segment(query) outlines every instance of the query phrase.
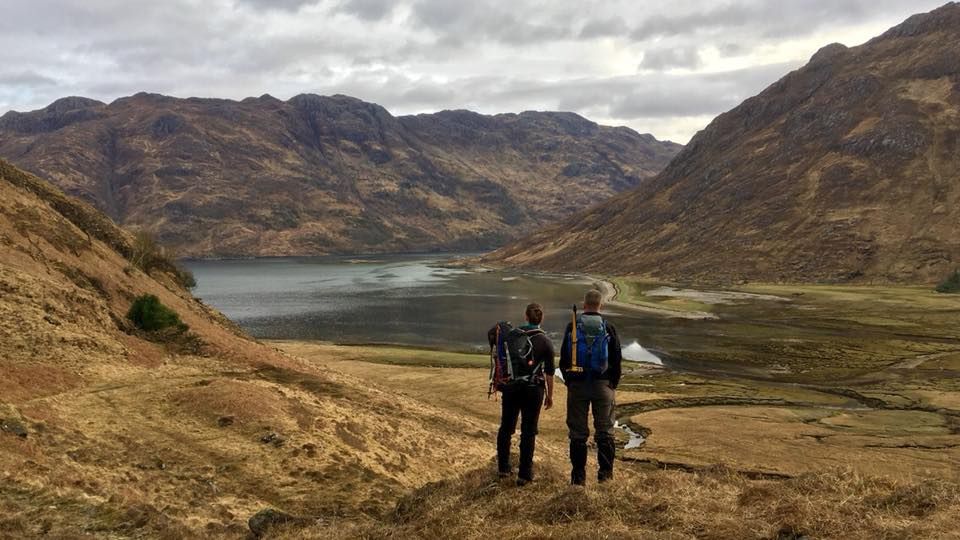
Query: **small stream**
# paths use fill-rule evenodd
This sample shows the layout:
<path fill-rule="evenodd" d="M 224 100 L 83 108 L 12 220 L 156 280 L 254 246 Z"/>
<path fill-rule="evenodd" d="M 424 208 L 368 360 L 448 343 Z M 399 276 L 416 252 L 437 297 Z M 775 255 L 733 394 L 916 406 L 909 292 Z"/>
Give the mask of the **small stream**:
<path fill-rule="evenodd" d="M 614 425 L 614 429 L 619 429 L 623 431 L 628 435 L 629 439 L 624 448 L 626 450 L 639 448 L 645 444 L 646 440 L 644 436 L 636 432 L 627 425 L 616 421 Z"/>

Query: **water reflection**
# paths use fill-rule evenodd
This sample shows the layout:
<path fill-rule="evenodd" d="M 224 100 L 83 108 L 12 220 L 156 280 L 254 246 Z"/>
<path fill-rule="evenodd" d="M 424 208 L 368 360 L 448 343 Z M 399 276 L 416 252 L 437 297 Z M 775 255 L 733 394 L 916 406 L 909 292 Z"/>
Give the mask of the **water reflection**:
<path fill-rule="evenodd" d="M 589 280 L 568 276 L 544 276 L 510 272 L 470 271 L 442 266 L 448 256 L 398 256 L 372 256 L 361 259 L 342 257 L 289 258 L 187 262 L 198 282 L 195 294 L 221 311 L 257 338 L 322 340 L 343 343 L 392 343 L 462 350 L 485 350 L 486 330 L 499 320 L 505 319 L 521 324 L 525 305 L 532 300 L 545 305 L 545 330 L 557 343 L 570 316 L 572 306 L 592 284 Z M 646 327 L 641 318 L 613 312 L 609 315 L 618 328 L 630 360 L 656 362 L 660 360 L 640 345 L 644 338 L 632 329 Z"/>

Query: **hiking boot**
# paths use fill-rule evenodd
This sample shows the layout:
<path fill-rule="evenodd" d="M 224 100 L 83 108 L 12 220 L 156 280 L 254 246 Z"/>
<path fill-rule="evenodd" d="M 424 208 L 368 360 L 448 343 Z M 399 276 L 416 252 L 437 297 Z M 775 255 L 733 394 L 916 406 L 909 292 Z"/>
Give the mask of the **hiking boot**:
<path fill-rule="evenodd" d="M 573 470 L 571 473 L 571 485 L 584 486 L 586 482 L 586 474 L 585 470 Z"/>
<path fill-rule="evenodd" d="M 512 471 L 498 471 L 498 478 L 502 480 L 510 477 L 513 475 Z"/>
<path fill-rule="evenodd" d="M 599 467 L 598 476 L 598 482 L 604 482 L 613 478 L 613 473 L 616 449 L 613 439 L 609 438 L 597 440 L 598 462 Z"/>
<path fill-rule="evenodd" d="M 532 482 L 532 478 L 517 477 L 516 484 L 518 487 L 522 487 Z"/>
<path fill-rule="evenodd" d="M 587 446 L 586 441 L 576 440 L 571 440 L 570 443 L 571 477 L 571 484 L 576 485 L 585 485 L 586 478 Z"/>

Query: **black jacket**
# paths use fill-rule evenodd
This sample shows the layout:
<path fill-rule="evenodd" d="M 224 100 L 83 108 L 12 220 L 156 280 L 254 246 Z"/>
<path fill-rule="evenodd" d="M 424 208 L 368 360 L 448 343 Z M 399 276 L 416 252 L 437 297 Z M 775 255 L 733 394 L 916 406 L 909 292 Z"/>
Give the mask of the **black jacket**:
<path fill-rule="evenodd" d="M 610 337 L 608 353 L 608 370 L 602 374 L 590 374 L 594 380 L 608 380 L 611 387 L 616 388 L 620 381 L 622 373 L 622 357 L 621 344 L 615 327 L 610 321 L 604 318 L 606 329 Z M 572 323 L 568 323 L 565 330 L 561 348 L 559 367 L 563 376 L 565 383 L 572 381 L 587 379 L 588 374 L 569 372 L 571 364 L 570 338 Z M 601 315 L 596 312 L 583 312 L 582 315 Z"/>

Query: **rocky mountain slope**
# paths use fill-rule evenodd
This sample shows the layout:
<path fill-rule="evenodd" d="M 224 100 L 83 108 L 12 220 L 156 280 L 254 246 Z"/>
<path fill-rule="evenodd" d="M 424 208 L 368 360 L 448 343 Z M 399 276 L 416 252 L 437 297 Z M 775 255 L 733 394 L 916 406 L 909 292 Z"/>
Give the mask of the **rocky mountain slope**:
<path fill-rule="evenodd" d="M 145 273 L 131 263 L 132 239 L 92 207 L 70 198 L 40 180 L 0 161 L 0 374 L 0 538 L 68 537 L 127 538 L 245 537 L 247 517 L 268 506 L 304 515 L 359 516 L 390 509 L 398 496 L 428 481 L 447 477 L 446 467 L 463 467 L 486 459 L 489 452 L 480 424 L 326 369 L 322 363 L 308 363 L 253 341 L 174 283 L 172 276 L 162 270 Z M 190 326 L 188 343 L 160 341 L 132 328 L 125 315 L 135 295 L 155 294 Z"/>
<path fill-rule="evenodd" d="M 862 46 L 848 48 L 838 43 L 824 47 L 804 66 L 718 118 L 697 135 L 662 173 L 633 191 L 498 251 L 486 259 L 491 263 L 556 270 L 645 275 L 674 280 L 736 281 L 741 280 L 783 281 L 934 282 L 960 264 L 960 17 L 960 4 L 950 3 L 932 12 L 915 16 Z"/>
<path fill-rule="evenodd" d="M 95 205 L 123 225 L 152 230 L 164 244 L 190 256 L 285 255 L 490 248 L 633 187 L 661 170 L 682 146 L 623 128 L 603 127 L 571 113 L 530 112 L 487 116 L 461 110 L 396 118 L 380 106 L 344 96 L 299 95 L 285 102 L 266 95 L 237 102 L 214 99 L 183 99 L 139 93 L 109 104 L 78 97 L 60 99 L 42 110 L 25 113 L 9 112 L 0 118 L 0 156 L 55 183 L 58 187 Z"/>

